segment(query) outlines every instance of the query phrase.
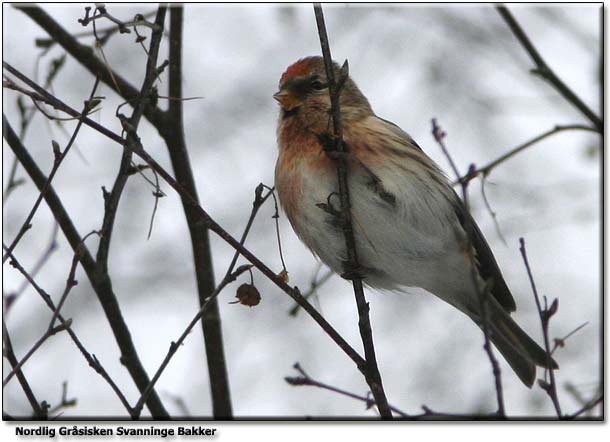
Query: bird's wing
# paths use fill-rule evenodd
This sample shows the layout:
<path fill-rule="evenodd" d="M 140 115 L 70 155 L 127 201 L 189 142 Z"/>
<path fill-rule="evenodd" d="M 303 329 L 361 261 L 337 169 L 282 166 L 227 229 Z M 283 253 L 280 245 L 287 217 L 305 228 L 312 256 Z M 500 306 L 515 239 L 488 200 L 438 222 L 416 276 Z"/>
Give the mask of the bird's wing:
<path fill-rule="evenodd" d="M 516 310 L 516 306 L 515 301 L 503 277 L 493 254 L 488 244 L 479 228 L 469 212 L 466 211 L 464 206 L 456 193 L 455 197 L 456 201 L 455 209 L 458 219 L 466 232 L 467 230 L 467 221 L 471 226 L 471 240 L 478 264 L 478 269 L 480 274 L 486 281 L 491 279 L 493 283 L 491 290 L 492 295 L 508 312 L 512 312 Z"/>
<path fill-rule="evenodd" d="M 478 268 L 479 272 L 484 279 L 493 281 L 493 286 L 491 292 L 493 297 L 509 312 L 516 311 L 516 305 L 513 297 L 503 277 L 493 254 L 482 233 L 470 213 L 466 211 L 462 201 L 454 191 L 450 191 L 454 197 L 456 214 L 461 225 L 466 231 L 466 219 L 472 224 L 472 237 L 471 239 L 478 263 Z M 424 153 L 420 146 L 405 132 L 400 127 L 389 121 L 376 117 L 384 123 L 392 132 Z M 447 195 L 450 199 L 451 195 Z"/>
<path fill-rule="evenodd" d="M 376 118 L 389 126 L 389 128 L 402 138 L 405 140 L 408 140 L 408 142 L 419 150 L 423 152 L 423 151 L 419 145 L 413 140 L 413 138 L 402 129 L 398 126 L 390 121 L 384 119 L 377 116 L 374 117 Z"/>

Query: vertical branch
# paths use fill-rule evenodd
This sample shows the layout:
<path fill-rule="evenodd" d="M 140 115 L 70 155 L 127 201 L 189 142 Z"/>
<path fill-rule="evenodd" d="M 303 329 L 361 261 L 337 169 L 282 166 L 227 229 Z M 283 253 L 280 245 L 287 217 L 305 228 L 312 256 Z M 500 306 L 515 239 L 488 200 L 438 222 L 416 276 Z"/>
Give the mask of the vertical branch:
<path fill-rule="evenodd" d="M 191 238 L 200 307 L 204 306 L 216 287 L 214 276 L 208 227 L 202 222 L 197 210 L 199 200 L 184 136 L 182 101 L 182 51 L 183 7 L 176 5 L 170 9 L 170 23 L 169 108 L 165 123 L 159 128 L 168 148 L 170 158 L 177 182 L 190 194 L 191 200 L 181 194 L 181 199 Z M 202 316 L 201 321 L 204 338 L 212 398 L 213 414 L 216 419 L 228 419 L 232 417 L 231 398 L 224 352 L 220 313 L 217 300 L 212 298 Z"/>
<path fill-rule="evenodd" d="M 102 280 L 111 288 L 110 276 L 108 272 L 108 257 L 113 227 L 121 196 L 128 178 L 128 169 L 131 163 L 132 151 L 128 149 L 124 149 L 119 170 L 112 189 L 109 194 L 104 193 L 104 204 L 105 208 L 102 229 L 102 233 L 96 257 L 96 277 Z M 161 5 L 157 12 L 155 22 L 157 26 L 152 32 L 144 79 L 137 98 L 133 102 L 134 109 L 131 116 L 128 120 L 116 111 L 121 121 L 124 127 L 128 127 L 127 134 L 127 143 L 131 143 L 145 109 L 149 107 L 154 83 L 158 75 L 157 62 L 167 8 Z M 118 339 L 122 352 L 121 361 L 127 368 L 135 366 L 137 357 L 135 349 L 125 348 L 125 344 L 132 340 L 127 329 L 122 339 Z M 148 404 L 154 417 L 169 417 L 162 405 L 157 393 L 153 392 L 150 396 Z M 141 393 L 149 383 L 148 375 L 143 371 L 134 379 Z"/>
<path fill-rule="evenodd" d="M 96 259 L 99 272 L 107 273 L 108 257 L 113 227 L 121 196 L 129 176 L 128 170 L 131 164 L 133 152 L 124 148 L 118 173 L 110 194 L 104 193 L 104 200 L 105 210 L 102 228 L 102 237 L 99 245 Z M 159 7 L 155 23 L 159 27 L 152 31 L 144 80 L 138 96 L 134 101 L 134 109 L 127 123 L 122 124 L 129 124 L 130 129 L 127 133 L 127 142 L 130 142 L 131 131 L 137 131 L 138 126 L 145 109 L 151 100 L 153 85 L 158 75 L 157 68 L 157 63 L 160 45 L 163 34 L 163 25 L 166 13 L 166 7 Z M 124 119 L 117 111 L 119 118 Z"/>
<path fill-rule="evenodd" d="M 552 351 L 550 347 L 548 328 L 550 319 L 557 309 L 557 298 L 552 304 L 550 308 L 542 308 L 539 296 L 527 256 L 524 238 L 520 238 L 520 251 L 523 259 L 534 296 L 542 327 L 545 349 L 547 356 L 548 366 L 552 366 Z M 557 393 L 557 388 L 554 371 L 553 369 L 548 369 L 550 383 L 539 380 L 539 384 L 547 393 L 551 399 L 559 420 L 563 417 Z M 546 297 L 545 302 L 546 305 Z"/>
<path fill-rule="evenodd" d="M 314 10 L 326 71 L 329 88 L 333 126 L 334 151 L 332 153 L 336 155 L 339 195 L 341 207 L 341 221 L 347 251 L 346 276 L 352 280 L 359 317 L 359 327 L 364 349 L 366 362 L 365 377 L 370 388 L 382 418 L 391 420 L 392 414 L 383 387 L 376 359 L 369 315 L 369 305 L 366 300 L 364 293 L 351 217 L 351 209 L 348 182 L 348 167 L 346 159 L 346 150 L 343 142 L 341 116 L 339 102 L 341 87 L 347 76 L 347 62 L 342 68 L 339 83 L 335 81 L 333 64 L 321 4 L 314 4 Z"/>
<path fill-rule="evenodd" d="M 484 349 L 491 364 L 495 383 L 495 388 L 498 407 L 497 415 L 502 418 L 506 417 L 505 411 L 503 389 L 501 377 L 501 372 L 499 364 L 491 346 L 489 323 L 489 319 L 487 309 L 489 290 L 488 286 L 481 287 L 475 266 L 471 265 L 470 268 L 472 281 L 476 291 L 481 312 L 481 326 L 484 336 Z M 432 134 L 435 140 L 442 150 L 447 159 L 454 174 L 461 185 L 465 216 L 464 217 L 464 227 L 466 234 L 466 251 L 469 255 L 471 264 L 475 261 L 473 254 L 472 244 L 473 230 L 473 221 L 470 215 L 468 192 L 468 180 L 460 180 L 460 173 L 445 145 L 444 140 L 446 134 L 437 123 L 436 119 L 432 119 Z M 476 169 L 473 163 L 468 172 L 468 176 Z"/>

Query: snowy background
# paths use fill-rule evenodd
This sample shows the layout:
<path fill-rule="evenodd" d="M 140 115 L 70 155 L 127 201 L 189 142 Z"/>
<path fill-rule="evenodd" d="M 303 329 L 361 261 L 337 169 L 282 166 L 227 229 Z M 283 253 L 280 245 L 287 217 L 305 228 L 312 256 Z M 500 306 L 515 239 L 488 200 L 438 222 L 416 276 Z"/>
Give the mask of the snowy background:
<path fill-rule="evenodd" d="M 350 73 L 370 101 L 377 114 L 400 125 L 448 172 L 449 166 L 430 134 L 430 119 L 435 116 L 448 134 L 447 145 L 462 172 L 472 163 L 482 166 L 511 148 L 559 124 L 587 123 L 583 116 L 540 79 L 530 74 L 531 61 L 492 6 L 345 6 L 337 5 L 324 8 L 334 59 L 349 59 Z M 485 188 L 506 241 L 504 245 L 482 200 L 478 180 L 471 185 L 472 212 L 491 245 L 519 307 L 514 317 L 538 342 L 542 342 L 539 320 L 519 250 L 518 237 L 523 236 L 540 293 L 559 300 L 559 311 L 552 322 L 551 336 L 563 337 L 585 321 L 589 324 L 556 353 L 560 400 L 566 413 L 581 407 L 565 387 L 570 382 L 587 398 L 592 398 L 601 382 L 600 137 L 590 132 L 566 132 L 545 140 L 494 170 Z M 309 5 L 195 6 L 186 6 L 184 44 L 184 95 L 205 97 L 184 103 L 186 139 L 203 207 L 234 236 L 240 236 L 250 211 L 255 187 L 261 182 L 271 185 L 277 152 L 275 131 L 278 109 L 271 97 L 286 66 L 303 56 L 321 53 L 312 9 Z M 264 298 L 255 309 L 231 304 L 237 284 L 226 289 L 219 298 L 235 417 L 375 416 L 363 403 L 315 388 L 288 386 L 283 377 L 296 375 L 291 366 L 298 361 L 313 378 L 356 393 L 366 394 L 367 384 L 352 363 L 305 313 L 289 316 L 293 301 L 255 271 L 255 282 Z M 408 295 L 368 293 L 379 365 L 390 403 L 409 413 L 420 413 L 422 403 L 437 411 L 464 413 L 489 412 L 496 410 L 492 371 L 482 347 L 482 334 L 469 319 L 429 294 Z M 179 336 L 198 309 L 189 236 L 178 196 L 165 184 L 151 240 L 145 239 L 153 204 L 150 188 L 138 175 L 129 180 L 121 202 L 111 248 L 110 267 L 113 285 L 142 361 L 152 376 L 173 341 Z M 515 4 L 512 11 L 550 66 L 598 114 L 601 94 L 600 6 L 533 7 Z M 77 406 L 66 410 L 64 416 L 126 416 L 123 408 L 105 382 L 89 367 L 65 332 L 52 338 L 25 364 L 24 371 L 37 397 L 55 405 L 60 398 L 62 382 L 68 380 L 69 396 L 78 398 Z M 120 148 L 85 126 L 76 142 L 81 155 L 71 151 L 53 183 L 81 235 L 101 227 L 103 208 L 101 186 L 111 187 L 120 161 Z M 132 402 L 140 396 L 123 366 L 104 313 L 81 268 L 63 313 L 89 351 L 95 354 Z M 210 416 L 211 407 L 201 328 L 195 328 L 156 386 L 171 415 L 184 414 L 175 399 L 183 400 L 191 416 Z M 23 13 L 3 4 L 3 59 L 34 78 L 38 50 L 33 39 L 47 35 Z M 313 303 L 354 348 L 361 349 L 351 285 L 335 276 L 320 289 Z M 51 314 L 31 287 L 22 294 L 5 317 L 19 359 L 43 333 Z M 541 388 L 526 389 L 501 358 L 507 411 L 510 416 L 554 416 L 552 405 Z M 104 48 L 110 65 L 139 89 L 143 76 L 146 56 L 132 35 L 116 34 Z M 279 226 L 291 283 L 306 291 L 319 265 L 296 237 L 282 213 Z M 93 78 L 69 56 L 52 89 L 56 95 L 79 110 L 93 83 Z M 274 270 L 280 271 L 271 204 L 267 203 L 259 215 L 246 245 Z M 51 214 L 43 203 L 34 220 L 34 226 L 14 252 L 29 270 L 46 246 L 54 228 Z M 26 135 L 25 144 L 47 174 L 52 164 L 51 138 L 65 145 L 67 136 L 38 115 Z M 56 300 L 62 295 L 73 254 L 60 231 L 58 249 L 36 279 Z M 3 216 L 3 242 L 11 242 L 38 194 L 29 179 L 5 202 Z M 83 5 L 43 7 L 70 32 L 82 32 Z M 32 412 L 15 378 L 4 390 L 3 411 L 19 417 Z M 147 151 L 165 167 L 171 169 L 165 146 L 154 129 L 144 120 L 139 131 Z M 103 84 L 97 94 L 108 97 L 95 118 L 116 132 L 121 128 L 113 112 L 121 100 Z M 215 273 L 220 280 L 232 256 L 232 250 L 212 234 Z M 123 20 L 155 10 L 154 4 L 131 6 L 109 5 L 109 11 Z M 3 90 L 3 110 L 13 127 L 19 126 L 15 91 Z M 18 273 L 7 264 L 3 268 L 3 294 L 11 293 L 23 283 Z M 38 78 L 43 79 L 50 61 L 63 53 L 56 46 L 40 62 Z M 3 143 L 3 185 L 14 155 Z M 163 40 L 160 61 L 167 57 L 167 40 Z M 87 245 L 96 251 L 95 237 Z M 64 124 L 70 134 L 74 121 Z"/>

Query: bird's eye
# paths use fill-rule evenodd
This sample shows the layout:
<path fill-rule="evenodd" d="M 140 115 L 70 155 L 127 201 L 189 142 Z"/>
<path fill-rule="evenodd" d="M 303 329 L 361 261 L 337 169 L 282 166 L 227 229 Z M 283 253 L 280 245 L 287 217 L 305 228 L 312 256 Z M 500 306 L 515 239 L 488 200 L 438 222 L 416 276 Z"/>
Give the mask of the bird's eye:
<path fill-rule="evenodd" d="M 322 81 L 317 80 L 313 80 L 311 83 L 311 87 L 316 90 L 322 90 L 326 88 L 327 86 L 327 84 L 320 82 Z"/>

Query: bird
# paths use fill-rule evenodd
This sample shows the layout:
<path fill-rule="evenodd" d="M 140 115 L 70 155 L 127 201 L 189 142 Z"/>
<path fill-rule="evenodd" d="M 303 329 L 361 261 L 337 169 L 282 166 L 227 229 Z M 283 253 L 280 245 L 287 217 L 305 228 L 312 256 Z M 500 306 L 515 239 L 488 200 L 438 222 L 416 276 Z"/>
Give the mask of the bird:
<path fill-rule="evenodd" d="M 480 290 L 485 290 L 485 308 L 489 338 L 522 382 L 530 389 L 535 380 L 537 366 L 556 370 L 559 365 L 510 316 L 516 309 L 515 300 L 503 277 L 492 251 L 478 226 L 454 190 L 448 177 L 409 135 L 398 126 L 376 115 L 367 99 L 350 76 L 343 73 L 344 81 L 340 89 L 339 102 L 350 202 L 350 211 L 359 266 L 358 275 L 366 286 L 383 291 L 408 292 L 413 288 L 421 288 L 458 309 L 483 329 Z M 328 139 L 333 136 L 329 87 L 323 57 L 309 55 L 291 64 L 280 77 L 279 90 L 273 96 L 280 106 L 277 132 L 279 152 L 275 170 L 275 184 L 280 203 L 295 233 L 311 252 L 338 274 L 345 275 L 347 254 L 344 232 L 338 216 L 339 204 L 336 158 L 329 154 Z M 335 79 L 343 75 L 339 65 L 332 61 Z"/>

